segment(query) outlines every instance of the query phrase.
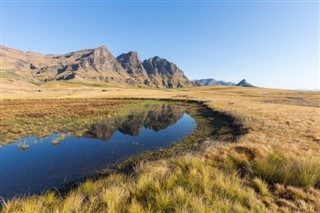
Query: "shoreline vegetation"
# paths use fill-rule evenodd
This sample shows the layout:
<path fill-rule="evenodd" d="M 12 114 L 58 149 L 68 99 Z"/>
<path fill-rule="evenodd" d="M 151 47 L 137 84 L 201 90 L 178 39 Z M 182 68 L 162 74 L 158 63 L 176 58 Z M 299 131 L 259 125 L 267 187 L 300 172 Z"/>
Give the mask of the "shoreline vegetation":
<path fill-rule="evenodd" d="M 89 179 L 64 193 L 49 192 L 39 196 L 30 196 L 3 201 L 2 212 L 52 212 L 56 211 L 67 212 L 203 212 L 276 212 L 289 212 L 293 211 L 306 212 L 320 212 L 320 112 L 319 102 L 320 92 L 308 92 L 277 90 L 257 88 L 237 88 L 218 86 L 211 87 L 188 88 L 169 90 L 123 89 L 106 88 L 107 92 L 96 88 L 92 88 L 85 90 L 77 90 L 61 96 L 62 91 L 52 91 L 47 97 L 69 97 L 60 101 L 73 101 L 81 99 L 72 99 L 83 97 L 84 104 L 93 100 L 99 102 L 100 98 L 138 98 L 169 99 L 201 102 L 212 112 L 230 116 L 240 125 L 242 130 L 237 137 L 231 137 L 223 127 L 214 135 L 225 135 L 221 138 L 212 138 L 190 137 L 180 144 L 191 145 L 182 152 L 168 151 L 179 145 L 144 156 L 140 158 L 130 159 L 122 164 L 114 171 L 104 171 L 99 177 Z M 20 98 L 24 100 L 12 100 L 20 102 L 34 101 L 35 106 L 40 100 L 25 100 L 30 94 L 26 93 L 13 94 L 12 98 Z M 197 134 L 204 135 L 202 131 L 212 130 L 212 126 L 208 124 L 206 119 L 199 119 L 208 128 L 204 128 Z M 9 100 L 1 101 L 1 109 L 7 109 Z M 237 139 L 235 143 L 225 143 L 220 141 L 233 142 Z M 53 102 L 60 100 L 49 100 Z"/>

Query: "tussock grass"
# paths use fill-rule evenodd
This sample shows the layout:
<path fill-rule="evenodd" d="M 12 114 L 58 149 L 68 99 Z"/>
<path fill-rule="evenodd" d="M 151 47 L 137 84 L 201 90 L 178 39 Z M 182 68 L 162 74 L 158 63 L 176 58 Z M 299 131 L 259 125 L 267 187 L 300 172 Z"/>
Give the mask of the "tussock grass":
<path fill-rule="evenodd" d="M 255 177 L 252 181 L 254 189 L 263 196 L 267 197 L 271 196 L 271 195 L 269 191 L 268 186 L 264 181 L 259 178 Z"/>
<path fill-rule="evenodd" d="M 253 173 L 268 182 L 273 183 L 281 183 L 286 185 L 290 185 L 302 187 L 320 187 L 320 158 L 316 156 L 312 156 L 296 157 L 286 156 L 284 153 L 274 152 L 272 153 L 267 153 L 265 156 L 258 159 L 253 163 L 251 168 Z"/>

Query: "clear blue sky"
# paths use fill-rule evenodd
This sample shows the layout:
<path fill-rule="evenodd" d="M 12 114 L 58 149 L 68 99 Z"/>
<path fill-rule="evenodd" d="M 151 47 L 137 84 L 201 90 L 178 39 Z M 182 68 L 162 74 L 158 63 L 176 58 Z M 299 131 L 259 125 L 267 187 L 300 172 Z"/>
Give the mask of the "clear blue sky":
<path fill-rule="evenodd" d="M 30 50 L 47 54 L 51 53 L 58 54 L 86 48 L 91 48 L 106 45 L 115 56 L 131 50 L 137 51 L 143 59 L 158 56 L 163 57 L 177 64 L 190 79 L 211 78 L 237 82 L 244 78 L 253 84 L 263 87 L 297 89 L 309 89 L 320 88 L 319 65 L 319 1 L 230 1 L 226 2 L 220 1 L 203 2 L 163 1 L 152 2 L 142 1 L 111 2 L 101 1 L 87 2 L 63 1 L 56 2 L 44 1 L 30 1 L 26 3 L 22 1 L 4 1 L 2 3 L 2 44 L 7 46 L 24 50 Z"/>

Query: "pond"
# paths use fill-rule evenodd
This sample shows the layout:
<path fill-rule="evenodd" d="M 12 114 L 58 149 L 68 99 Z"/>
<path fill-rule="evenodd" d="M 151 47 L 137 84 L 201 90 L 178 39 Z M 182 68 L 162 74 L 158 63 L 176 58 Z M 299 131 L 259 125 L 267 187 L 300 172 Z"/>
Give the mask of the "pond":
<path fill-rule="evenodd" d="M 93 124 L 80 136 L 75 136 L 69 133 L 55 133 L 43 138 L 39 138 L 31 136 L 17 140 L 10 144 L 4 146 L 0 149 L 1 165 L 1 175 L 0 196 L 7 199 L 16 196 L 28 194 L 39 194 L 49 189 L 54 188 L 63 189 L 67 184 L 82 180 L 86 177 L 94 175 L 98 171 L 109 167 L 129 157 L 144 152 L 168 147 L 172 143 L 180 141 L 193 132 L 197 125 L 194 119 L 186 112 L 187 108 L 181 105 L 163 104 L 149 105 L 138 111 L 128 113 L 124 115 L 116 117 L 108 117 L 97 123 Z"/>

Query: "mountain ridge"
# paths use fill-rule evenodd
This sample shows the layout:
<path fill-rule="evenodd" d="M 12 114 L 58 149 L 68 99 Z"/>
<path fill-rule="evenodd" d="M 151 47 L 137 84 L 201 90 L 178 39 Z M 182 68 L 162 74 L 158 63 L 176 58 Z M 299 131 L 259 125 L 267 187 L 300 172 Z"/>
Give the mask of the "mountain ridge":
<path fill-rule="evenodd" d="M 63 54 L 44 54 L 27 51 L 23 51 L 1 45 L 2 68 L 1 72 L 5 72 L 38 84 L 53 81 L 59 81 L 75 79 L 99 81 L 106 83 L 114 83 L 123 85 L 147 87 L 166 88 L 173 88 L 189 86 L 193 86 L 193 83 L 186 77 L 181 69 L 175 64 L 157 56 L 141 61 L 137 52 L 131 51 L 120 55 L 116 57 L 108 50 L 106 46 L 101 46 L 96 48 L 79 50 Z M 154 63 L 150 63 L 150 59 Z"/>
<path fill-rule="evenodd" d="M 237 83 L 232 82 L 220 81 L 213 79 L 203 79 L 190 81 L 181 69 L 175 64 L 163 58 L 156 56 L 142 60 L 136 51 L 131 51 L 123 53 L 116 57 L 103 45 L 96 48 L 78 50 L 62 54 L 45 54 L 29 51 L 23 51 L 5 46 L 0 45 L 1 50 L 0 54 L 2 61 L 1 79 L 4 76 L 9 76 L 9 82 L 18 79 L 23 79 L 25 84 L 32 87 L 49 82 L 74 80 L 87 81 L 92 81 L 122 86 L 132 86 L 158 88 L 173 88 L 197 86 L 220 85 L 250 87 L 255 87 L 244 79 Z"/>

